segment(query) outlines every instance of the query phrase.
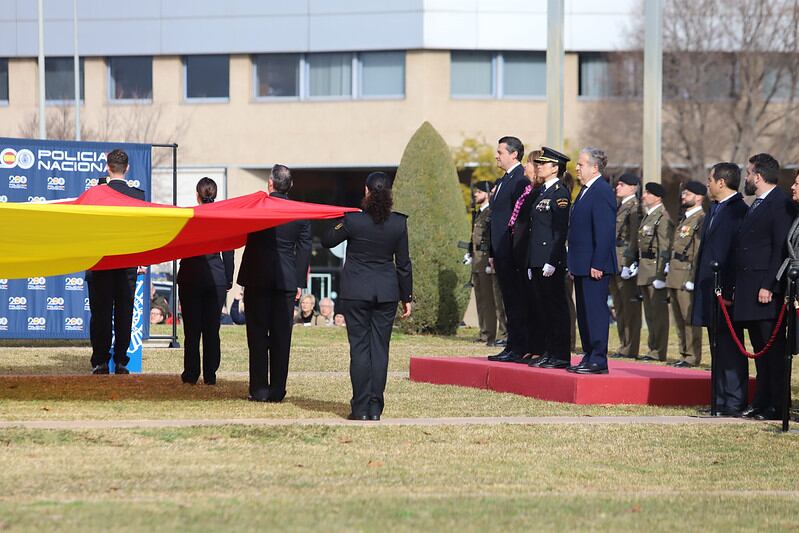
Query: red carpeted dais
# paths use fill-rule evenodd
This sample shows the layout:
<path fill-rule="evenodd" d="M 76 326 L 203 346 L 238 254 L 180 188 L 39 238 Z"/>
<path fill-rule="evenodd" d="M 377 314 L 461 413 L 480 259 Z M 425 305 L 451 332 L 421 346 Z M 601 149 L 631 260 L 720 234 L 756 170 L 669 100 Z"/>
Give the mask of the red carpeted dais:
<path fill-rule="evenodd" d="M 579 375 L 560 370 L 532 368 L 524 364 L 492 362 L 483 357 L 440 358 L 426 357 L 412 357 L 410 363 L 410 381 L 471 387 L 518 394 L 545 400 L 581 404 L 638 404 L 661 405 L 710 405 L 710 371 L 699 369 L 683 369 L 654 364 L 609 360 L 609 373 L 605 375 Z M 749 395 L 751 400 L 755 389 L 755 379 L 750 377 L 749 384 Z M 577 364 L 580 360 L 575 358 L 572 364 Z"/>

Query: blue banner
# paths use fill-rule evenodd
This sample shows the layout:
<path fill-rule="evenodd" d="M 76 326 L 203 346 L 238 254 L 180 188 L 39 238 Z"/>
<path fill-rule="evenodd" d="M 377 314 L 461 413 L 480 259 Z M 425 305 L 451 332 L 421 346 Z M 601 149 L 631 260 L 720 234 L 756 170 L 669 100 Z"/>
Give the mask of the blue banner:
<path fill-rule="evenodd" d="M 144 309 L 149 307 L 149 298 L 145 306 L 145 292 L 144 288 L 147 276 L 138 273 L 136 282 L 134 295 L 133 316 L 131 331 L 131 340 L 127 352 L 129 359 L 127 369 L 132 373 L 141 373 L 142 369 L 142 354 L 145 325 L 149 327 L 149 317 L 145 317 Z M 115 373 L 115 366 L 113 356 L 109 363 L 109 369 L 111 373 Z M 112 355 L 114 350 L 112 341 Z"/>
<path fill-rule="evenodd" d="M 145 190 L 145 196 L 149 201 L 151 188 L 151 146 L 142 144 L 31 140 L 0 137 L 0 202 L 39 202 L 77 197 L 107 174 L 106 154 L 117 147 L 123 150 L 129 155 L 128 184 Z M 0 338 L 9 339 L 81 339 L 89 337 L 89 311 L 88 294 L 83 271 L 67 275 L 18 279 L 0 279 Z M 146 325 L 145 336 L 149 331 L 149 321 Z"/>

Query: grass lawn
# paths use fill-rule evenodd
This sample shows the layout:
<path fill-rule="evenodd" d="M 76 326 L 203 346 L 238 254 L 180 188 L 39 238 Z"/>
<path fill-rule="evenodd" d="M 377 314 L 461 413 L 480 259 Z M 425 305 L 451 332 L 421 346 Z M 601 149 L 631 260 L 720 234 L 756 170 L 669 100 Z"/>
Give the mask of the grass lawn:
<path fill-rule="evenodd" d="M 798 435 L 777 433 L 775 423 L 723 426 L 575 425 L 380 426 L 302 426 L 252 427 L 240 425 L 189 428 L 40 430 L 0 429 L 0 530 L 87 529 L 154 530 L 441 530 L 553 530 L 576 529 L 621 530 L 750 530 L 799 528 Z M 280 405 L 245 402 L 247 359 L 243 327 L 223 327 L 223 358 L 218 387 L 181 385 L 182 351 L 146 348 L 142 376 L 89 376 L 87 347 L 0 347 L 0 420 L 46 420 L 196 418 L 342 418 L 349 410 L 348 352 L 345 331 L 329 328 L 295 329 L 288 397 Z M 487 355 L 495 351 L 469 341 L 476 333 L 467 329 L 454 338 L 394 335 L 385 418 L 401 417 L 691 414 L 696 409 L 635 406 L 573 406 L 481 390 L 410 383 L 404 375 L 411 355 Z"/>

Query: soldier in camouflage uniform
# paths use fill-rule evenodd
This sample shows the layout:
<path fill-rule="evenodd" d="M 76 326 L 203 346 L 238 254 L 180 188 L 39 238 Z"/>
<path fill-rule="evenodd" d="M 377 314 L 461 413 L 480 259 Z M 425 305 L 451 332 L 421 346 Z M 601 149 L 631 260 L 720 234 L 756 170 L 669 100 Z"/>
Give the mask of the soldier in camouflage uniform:
<path fill-rule="evenodd" d="M 635 358 L 639 355 L 641 324 L 641 303 L 634 271 L 629 268 L 638 262 L 638 239 L 637 234 L 640 222 L 640 211 L 637 197 L 637 193 L 640 182 L 639 177 L 625 172 L 619 179 L 616 185 L 616 195 L 620 202 L 617 210 L 616 223 L 616 248 L 617 260 L 620 272 L 613 277 L 609 285 L 615 311 L 619 342 L 619 348 L 610 357 L 622 357 Z"/>
<path fill-rule="evenodd" d="M 661 184 L 651 182 L 646 184 L 642 198 L 645 213 L 641 221 L 638 234 L 639 257 L 637 283 L 643 297 L 644 314 L 648 328 L 648 353 L 639 359 L 665 361 L 667 357 L 669 324 L 668 303 L 668 293 L 665 289 L 666 285 L 666 265 L 670 258 L 673 224 L 662 202 L 665 191 Z"/>
<path fill-rule="evenodd" d="M 692 305 L 695 272 L 694 263 L 700 243 L 701 231 L 705 216 L 702 204 L 707 191 L 706 186 L 697 181 L 688 181 L 681 192 L 681 202 L 684 212 L 675 229 L 666 283 L 669 290 L 672 311 L 679 339 L 680 359 L 672 366 L 683 367 L 697 366 L 701 361 L 701 352 L 702 328 L 691 325 Z"/>
<path fill-rule="evenodd" d="M 490 235 L 488 224 L 490 218 L 489 195 L 492 185 L 490 181 L 480 181 L 475 184 L 473 194 L 476 210 L 474 216 L 472 234 L 470 244 L 470 255 L 472 271 L 472 283 L 474 288 L 480 334 L 477 340 L 483 342 L 490 346 L 494 346 L 497 340 L 503 341 L 506 337 L 505 313 L 496 277 L 489 265 Z M 499 322 L 499 340 L 497 336 L 497 326 Z"/>

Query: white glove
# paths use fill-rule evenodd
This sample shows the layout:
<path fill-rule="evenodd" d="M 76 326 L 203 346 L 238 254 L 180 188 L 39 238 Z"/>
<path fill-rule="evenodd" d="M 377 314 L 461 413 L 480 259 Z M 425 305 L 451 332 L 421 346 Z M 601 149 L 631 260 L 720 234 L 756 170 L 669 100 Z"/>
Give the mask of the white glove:
<path fill-rule="evenodd" d="M 665 288 L 666 284 L 665 281 L 656 279 L 652 282 L 652 286 L 657 290 L 661 290 L 661 289 Z"/>
<path fill-rule="evenodd" d="M 636 276 L 639 270 L 637 261 L 629 267 L 630 276 L 631 278 Z"/>
<path fill-rule="evenodd" d="M 532 280 L 532 269 L 528 269 L 527 272 L 528 280 Z"/>
<path fill-rule="evenodd" d="M 465 253 L 463 259 L 463 264 L 466 265 L 470 265 L 472 262 L 472 257 L 470 253 Z"/>
<path fill-rule="evenodd" d="M 669 272 L 669 263 L 668 261 L 665 265 L 664 269 L 664 273 L 668 274 Z"/>
<path fill-rule="evenodd" d="M 490 266 L 486 266 L 485 270 L 486 274 L 493 274 L 495 273 L 494 269 Z"/>
<path fill-rule="evenodd" d="M 555 267 L 547 263 L 543 266 L 542 272 L 544 277 L 551 277 L 554 273 L 556 269 Z"/>
<path fill-rule="evenodd" d="M 620 272 L 620 276 L 623 280 L 627 280 L 631 278 L 632 276 L 630 268 L 626 266 L 623 266 L 621 274 Z"/>
<path fill-rule="evenodd" d="M 684 289 L 690 292 L 694 290 L 694 283 L 690 281 L 686 281 L 684 284 Z"/>

